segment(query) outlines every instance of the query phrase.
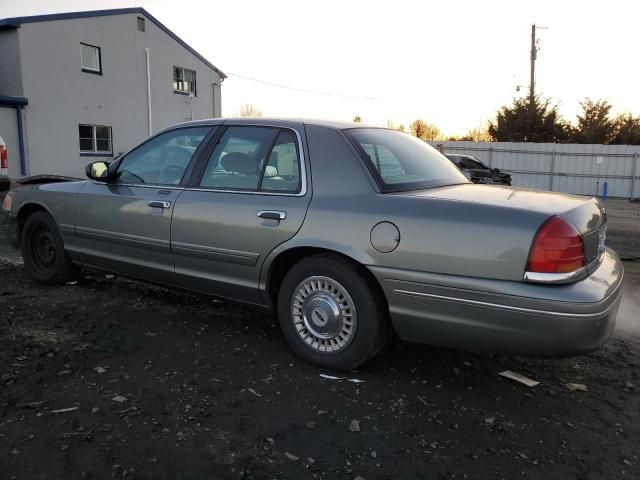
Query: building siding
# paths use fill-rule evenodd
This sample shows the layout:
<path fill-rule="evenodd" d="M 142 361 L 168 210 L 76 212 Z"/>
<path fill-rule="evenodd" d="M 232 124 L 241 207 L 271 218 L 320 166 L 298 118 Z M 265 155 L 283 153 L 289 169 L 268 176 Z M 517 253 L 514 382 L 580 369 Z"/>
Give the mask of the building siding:
<path fill-rule="evenodd" d="M 20 61 L 20 54 L 19 35 L 17 30 L 0 31 L 0 95 L 11 96 L 23 96 Z"/>
<path fill-rule="evenodd" d="M 60 20 L 22 24 L 18 30 L 20 38 L 23 93 L 30 101 L 25 111 L 26 125 L 28 175 L 43 174 L 57 174 L 81 177 L 84 173 L 84 167 L 93 158 L 79 155 L 78 123 L 112 126 L 113 155 L 127 151 L 148 136 L 147 87 L 145 47 L 150 49 L 151 94 L 153 130 L 157 131 L 167 126 L 190 119 L 192 106 L 194 120 L 220 115 L 219 100 L 215 98 L 213 85 L 220 81 L 219 74 L 168 35 L 150 20 L 146 18 L 146 32 L 138 32 L 136 18 L 142 14 L 131 13 L 119 15 Z M 173 93 L 173 65 L 196 70 L 197 94 L 192 103 L 187 95 Z M 80 42 L 101 47 L 102 75 L 82 72 L 80 60 Z"/>

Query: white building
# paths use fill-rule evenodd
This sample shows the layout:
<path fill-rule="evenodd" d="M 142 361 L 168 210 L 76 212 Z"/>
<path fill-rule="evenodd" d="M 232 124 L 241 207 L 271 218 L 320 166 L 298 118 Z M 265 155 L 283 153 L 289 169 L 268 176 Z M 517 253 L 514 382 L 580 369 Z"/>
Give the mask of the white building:
<path fill-rule="evenodd" d="M 81 177 L 86 164 L 98 157 L 111 157 L 128 150 L 152 133 L 169 125 L 188 120 L 221 116 L 221 84 L 226 75 L 141 7 L 14 18 L 0 20 L 0 136 L 4 138 L 9 150 L 9 176 L 13 178 L 43 174 L 52 174 Z"/>

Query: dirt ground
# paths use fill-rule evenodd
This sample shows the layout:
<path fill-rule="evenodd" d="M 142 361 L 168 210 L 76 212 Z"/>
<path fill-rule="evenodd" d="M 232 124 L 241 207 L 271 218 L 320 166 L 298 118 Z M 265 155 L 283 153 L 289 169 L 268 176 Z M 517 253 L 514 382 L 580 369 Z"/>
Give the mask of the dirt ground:
<path fill-rule="evenodd" d="M 319 374 L 345 375 L 318 369 L 297 359 L 286 346 L 273 316 L 266 311 L 169 291 L 102 274 L 87 273 L 74 285 L 39 287 L 24 274 L 19 257 L 0 239 L 0 479 L 41 479 L 162 478 L 173 479 L 486 479 L 631 479 L 640 478 L 640 262 L 626 261 L 626 293 L 618 328 L 606 347 L 589 355 L 563 360 L 539 360 L 484 356 L 393 341 L 375 359 L 346 377 L 364 382 L 324 379 Z M 609 244 L 636 259 L 640 250 L 628 230 L 640 231 L 640 204 L 609 205 Z M 497 374 L 510 369 L 541 382 L 529 388 Z M 568 389 L 566 383 L 584 384 L 586 391 Z"/>
<path fill-rule="evenodd" d="M 610 199 L 603 202 L 607 212 L 607 217 L 608 223 L 607 244 L 613 247 L 623 260 L 640 260 L 640 203 L 633 203 L 626 200 L 618 199 Z"/>

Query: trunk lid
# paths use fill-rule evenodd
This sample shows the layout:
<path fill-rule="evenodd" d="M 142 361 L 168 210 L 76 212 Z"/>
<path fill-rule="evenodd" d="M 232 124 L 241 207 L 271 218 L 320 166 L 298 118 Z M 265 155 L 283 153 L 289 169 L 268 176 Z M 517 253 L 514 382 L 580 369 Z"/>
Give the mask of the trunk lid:
<path fill-rule="evenodd" d="M 572 223 L 583 236 L 586 260 L 587 265 L 597 259 L 603 250 L 606 236 L 606 210 L 596 198 L 499 185 L 481 185 L 470 183 L 412 192 L 404 192 L 400 195 L 462 202 L 539 213 L 545 215 L 547 219 L 552 216 L 559 215 Z"/>

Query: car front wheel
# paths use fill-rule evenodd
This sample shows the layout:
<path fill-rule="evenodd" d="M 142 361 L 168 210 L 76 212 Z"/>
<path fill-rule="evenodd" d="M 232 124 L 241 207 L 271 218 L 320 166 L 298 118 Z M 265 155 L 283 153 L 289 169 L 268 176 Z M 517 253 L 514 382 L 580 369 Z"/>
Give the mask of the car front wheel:
<path fill-rule="evenodd" d="M 322 254 L 307 258 L 294 265 L 283 280 L 278 297 L 278 314 L 283 334 L 291 347 L 302 359 L 319 366 L 340 370 L 350 370 L 358 366 L 377 353 L 384 343 L 387 333 L 387 313 L 382 294 L 370 278 L 356 265 L 332 254 Z"/>
<path fill-rule="evenodd" d="M 27 218 L 22 229 L 21 242 L 21 249 L 26 269 L 30 276 L 39 283 L 52 285 L 61 283 L 72 278 L 76 272 L 76 268 L 65 253 L 63 240 L 54 220 L 47 212 L 37 211 Z"/>

